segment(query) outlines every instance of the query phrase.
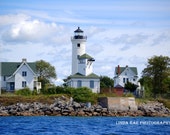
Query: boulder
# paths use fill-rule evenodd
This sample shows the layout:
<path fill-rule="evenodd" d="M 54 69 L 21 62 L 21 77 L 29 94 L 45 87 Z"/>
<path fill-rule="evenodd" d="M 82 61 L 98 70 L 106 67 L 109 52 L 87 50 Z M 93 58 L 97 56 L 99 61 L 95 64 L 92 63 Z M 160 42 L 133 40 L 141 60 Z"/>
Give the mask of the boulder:
<path fill-rule="evenodd" d="M 81 107 L 80 103 L 74 102 L 73 100 L 72 105 L 74 109 L 76 109 L 81 108 Z"/>

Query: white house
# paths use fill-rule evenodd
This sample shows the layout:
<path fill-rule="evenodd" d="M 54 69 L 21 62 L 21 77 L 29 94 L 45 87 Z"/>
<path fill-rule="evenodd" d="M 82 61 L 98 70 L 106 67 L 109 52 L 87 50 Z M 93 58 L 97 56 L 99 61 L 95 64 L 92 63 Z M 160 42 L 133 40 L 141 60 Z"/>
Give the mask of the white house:
<path fill-rule="evenodd" d="M 36 72 L 36 67 L 35 62 L 33 63 L 27 62 L 27 60 L 26 59 L 22 59 L 22 62 L 1 62 L 1 89 L 7 90 L 8 91 L 12 91 L 20 89 L 27 87 L 31 89 L 30 90 L 36 89 L 40 89 L 41 88 L 41 84 L 38 82 Z"/>
<path fill-rule="evenodd" d="M 127 67 L 120 67 L 119 65 L 115 68 L 114 79 L 114 87 L 124 87 L 127 82 L 130 82 L 136 85 L 138 85 L 138 75 L 137 68 L 135 67 L 131 67 L 125 66 Z"/>
<path fill-rule="evenodd" d="M 86 53 L 86 44 L 85 44 L 87 40 L 87 36 L 84 36 L 84 32 L 78 27 L 78 29 L 74 31 L 74 35 L 75 36 L 71 37 L 72 45 L 72 73 L 70 77 L 69 75 L 68 86 L 77 88 L 80 87 L 87 87 L 91 89 L 92 89 L 93 92 L 96 93 L 100 92 L 100 80 L 99 76 L 94 73 L 93 72 L 93 63 L 95 60 L 93 57 Z"/>

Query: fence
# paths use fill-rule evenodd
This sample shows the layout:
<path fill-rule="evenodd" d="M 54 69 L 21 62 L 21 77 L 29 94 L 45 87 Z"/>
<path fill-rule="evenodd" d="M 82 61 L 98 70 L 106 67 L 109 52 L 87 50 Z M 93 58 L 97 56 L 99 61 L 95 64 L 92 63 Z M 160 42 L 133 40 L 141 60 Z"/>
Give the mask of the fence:
<path fill-rule="evenodd" d="M 115 94 L 119 96 L 122 96 L 123 94 L 123 88 L 115 88 L 112 87 L 108 88 L 102 88 L 100 89 L 100 93 L 105 94 L 103 93 L 107 94 L 111 93 L 110 94 L 112 93 Z"/>

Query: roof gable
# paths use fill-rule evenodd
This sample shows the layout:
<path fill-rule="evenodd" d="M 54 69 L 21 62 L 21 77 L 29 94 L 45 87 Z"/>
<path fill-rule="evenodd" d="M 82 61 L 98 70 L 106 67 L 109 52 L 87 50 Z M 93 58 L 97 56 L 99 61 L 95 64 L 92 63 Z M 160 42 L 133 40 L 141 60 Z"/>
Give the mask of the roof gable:
<path fill-rule="evenodd" d="M 26 62 L 23 62 L 17 69 L 13 74 L 14 76 L 22 67 L 22 66 L 26 65 L 29 70 L 35 75 L 35 73 Z"/>
<path fill-rule="evenodd" d="M 15 73 L 22 64 L 24 62 L 1 62 L 1 75 L 4 76 L 10 76 Z M 35 73 L 36 73 L 36 63 L 35 62 L 33 63 L 26 63 L 29 68 Z"/>
<path fill-rule="evenodd" d="M 93 57 L 92 57 L 86 53 L 82 55 L 78 58 L 81 59 L 93 59 Z"/>
<path fill-rule="evenodd" d="M 79 73 L 77 73 L 68 77 L 71 78 L 76 78 L 87 79 L 91 79 L 89 78 L 94 79 L 99 79 L 99 76 L 93 73 L 92 73 L 87 76 L 85 76 Z"/>
<path fill-rule="evenodd" d="M 124 72 L 122 71 L 124 71 L 128 68 L 129 69 L 136 75 L 138 75 L 137 68 L 135 67 L 119 67 L 120 69 L 120 74 Z M 117 76 L 118 72 L 118 67 L 116 67 L 115 69 L 115 73 Z"/>

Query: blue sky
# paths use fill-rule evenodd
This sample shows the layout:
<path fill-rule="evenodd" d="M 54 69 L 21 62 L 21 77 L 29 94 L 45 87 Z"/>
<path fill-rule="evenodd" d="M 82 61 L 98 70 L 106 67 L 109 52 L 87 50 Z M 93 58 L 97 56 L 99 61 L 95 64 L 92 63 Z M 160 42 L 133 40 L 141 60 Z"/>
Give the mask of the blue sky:
<path fill-rule="evenodd" d="M 147 59 L 155 55 L 170 56 L 170 0 L 106 0 L 108 1 L 100 0 L 84 0 L 78 1 L 74 0 L 70 1 L 63 0 L 58 1 L 54 0 L 9 0 L 0 0 L 0 61 L 20 61 L 24 58 L 31 62 L 42 59 L 51 63 L 51 65 L 55 66 L 58 78 L 55 82 L 56 84 L 60 84 L 61 80 L 71 74 L 71 42 L 70 37 L 74 35 L 74 31 L 79 25 L 83 31 L 84 29 L 84 34 L 88 37 L 86 45 L 86 52 L 95 58 L 94 67 L 94 73 L 101 75 L 106 75 L 110 77 L 114 77 L 114 70 L 116 65 L 124 66 L 128 65 L 137 67 L 139 76 L 141 75 L 141 71 L 146 67 Z"/>

